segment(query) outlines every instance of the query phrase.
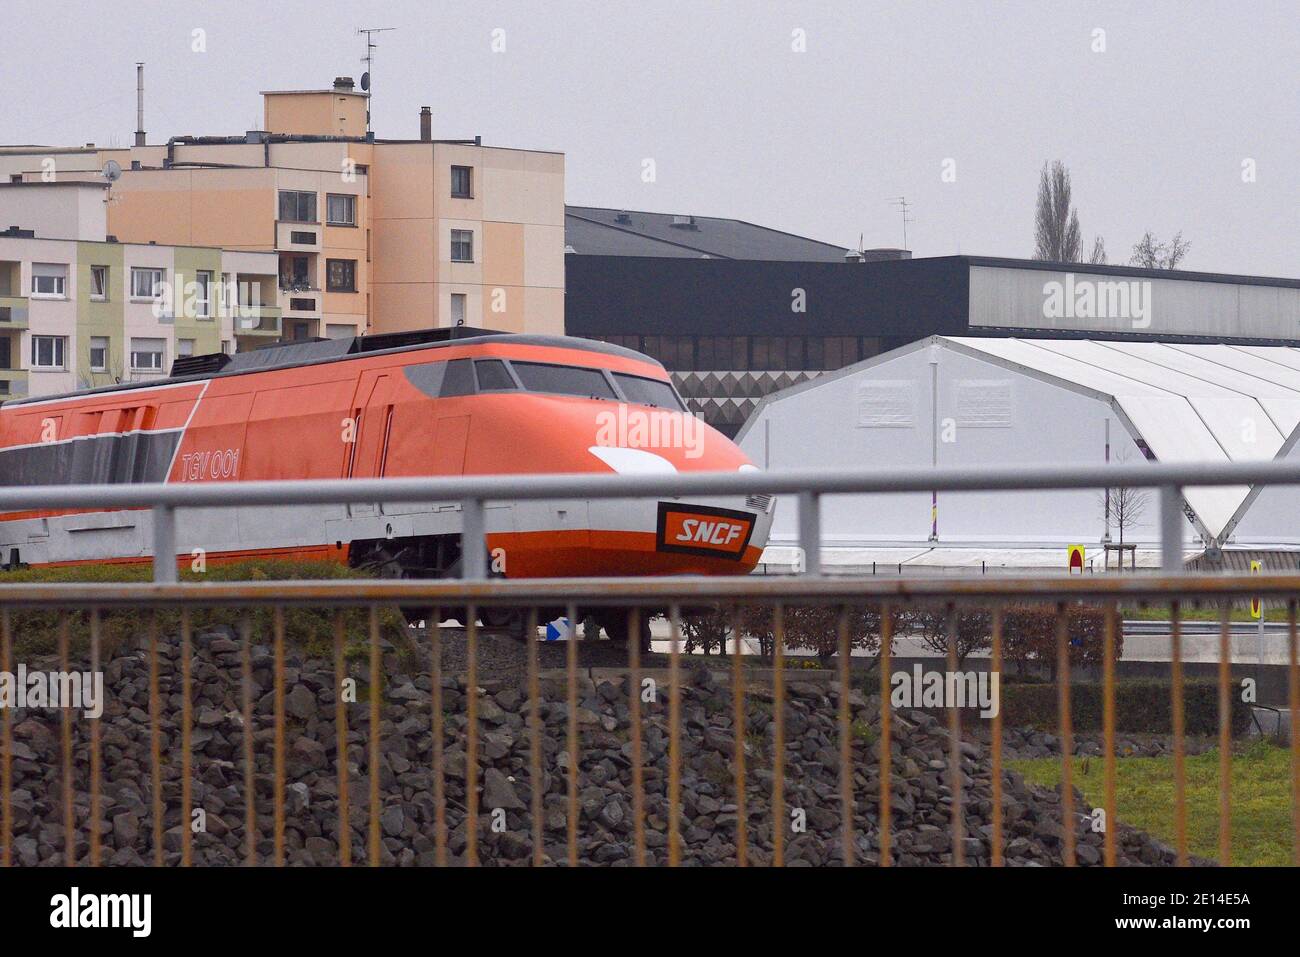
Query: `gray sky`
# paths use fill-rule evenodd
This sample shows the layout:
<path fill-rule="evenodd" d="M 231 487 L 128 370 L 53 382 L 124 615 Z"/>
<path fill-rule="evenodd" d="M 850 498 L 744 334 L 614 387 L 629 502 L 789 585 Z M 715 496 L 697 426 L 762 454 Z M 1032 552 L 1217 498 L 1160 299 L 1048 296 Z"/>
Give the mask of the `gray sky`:
<path fill-rule="evenodd" d="M 152 143 L 176 134 L 232 134 L 262 125 L 259 89 L 325 87 L 336 74 L 361 75 L 359 26 L 397 27 L 378 38 L 373 111 L 379 137 L 415 137 L 420 105 L 432 105 L 435 137 L 483 136 L 486 143 L 564 151 L 567 155 L 567 198 L 571 203 L 736 217 L 843 245 L 902 245 L 901 219 L 888 200 L 903 194 L 915 205 L 908 243 L 919 257 L 962 253 L 1024 257 L 1032 252 L 1032 211 L 1038 170 L 1045 160 L 1061 158 L 1070 167 L 1086 248 L 1100 232 L 1113 262 L 1125 263 L 1144 228 L 1165 239 L 1181 228 L 1192 244 L 1186 269 L 1300 277 L 1300 22 L 1294 0 L 1238 2 L 802 2 L 520 2 L 283 2 L 119 2 L 114 9 L 103 1 L 28 3 L 0 34 L 0 143 L 127 145 L 134 127 L 134 60 L 146 60 L 146 126 Z M 194 29 L 206 30 L 206 52 L 192 51 Z M 646 158 L 655 160 L 655 182 L 642 182 Z M 505 52 L 492 52 L 496 28 L 504 30 Z M 942 181 L 946 159 L 955 163 L 956 182 Z M 1246 160 L 1255 161 L 1255 182 L 1242 182 Z M 792 50 L 797 28 L 806 35 L 806 52 Z M 1094 52 L 1096 29 L 1104 30 L 1105 52 Z"/>

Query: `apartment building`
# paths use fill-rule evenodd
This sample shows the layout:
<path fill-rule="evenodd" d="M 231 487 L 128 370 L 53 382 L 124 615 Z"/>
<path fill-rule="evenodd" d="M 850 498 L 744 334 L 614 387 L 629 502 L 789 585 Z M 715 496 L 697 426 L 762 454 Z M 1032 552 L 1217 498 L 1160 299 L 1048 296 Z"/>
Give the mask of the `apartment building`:
<path fill-rule="evenodd" d="M 0 398 L 57 394 L 77 389 L 164 377 L 178 357 L 245 350 L 281 338 L 280 310 L 276 304 L 278 263 L 276 255 L 203 246 L 119 242 L 105 231 L 108 191 L 104 183 L 74 182 L 0 184 L 0 244 Z"/>
<path fill-rule="evenodd" d="M 355 89 L 350 78 L 338 78 L 329 89 L 263 91 L 264 128 L 235 136 L 175 136 L 165 142 L 118 149 L 95 148 L 0 147 L 0 182 L 107 182 L 102 170 L 111 159 L 122 171 L 109 190 L 106 230 L 124 243 L 140 242 L 272 253 L 276 256 L 276 305 L 282 313 L 284 339 L 345 336 L 368 332 L 393 332 L 462 324 L 520 332 L 562 334 L 564 327 L 564 156 L 558 153 L 484 146 L 479 140 L 433 140 L 431 109 L 421 110 L 417 140 L 376 139 L 367 129 L 368 95 Z"/>

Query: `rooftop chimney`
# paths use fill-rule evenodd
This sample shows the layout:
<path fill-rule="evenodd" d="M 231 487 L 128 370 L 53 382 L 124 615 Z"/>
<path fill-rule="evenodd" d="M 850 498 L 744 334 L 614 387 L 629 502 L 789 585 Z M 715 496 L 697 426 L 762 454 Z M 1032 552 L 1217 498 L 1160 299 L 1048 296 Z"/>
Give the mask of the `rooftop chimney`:
<path fill-rule="evenodd" d="M 432 140 L 431 117 L 431 107 L 422 105 L 420 113 L 420 141 L 429 142 Z"/>
<path fill-rule="evenodd" d="M 342 91 L 351 92 L 354 87 L 354 82 L 352 77 L 339 76 L 335 78 L 333 82 L 333 86 L 336 91 Z"/>
<path fill-rule="evenodd" d="M 137 128 L 134 135 L 134 146 L 146 146 L 146 136 L 143 125 L 144 94 L 143 79 L 144 62 L 137 62 Z"/>

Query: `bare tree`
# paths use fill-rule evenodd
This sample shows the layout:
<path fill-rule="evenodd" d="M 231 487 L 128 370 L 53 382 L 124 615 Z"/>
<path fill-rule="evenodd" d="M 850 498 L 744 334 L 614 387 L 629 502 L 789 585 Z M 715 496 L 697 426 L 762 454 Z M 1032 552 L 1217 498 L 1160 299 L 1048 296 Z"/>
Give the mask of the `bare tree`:
<path fill-rule="evenodd" d="M 1094 242 L 1092 252 L 1089 258 L 1090 264 L 1106 264 L 1108 260 L 1103 238 L 1099 235 L 1094 238 Z"/>
<path fill-rule="evenodd" d="M 1150 494 L 1148 489 L 1131 487 L 1114 487 L 1103 490 L 1099 500 L 1103 507 L 1106 535 L 1109 536 L 1112 525 L 1117 528 L 1119 537 L 1118 543 L 1123 546 L 1125 529 L 1131 530 L 1139 525 L 1149 503 Z M 1121 450 L 1116 457 L 1117 464 L 1126 464 L 1131 457 L 1127 450 Z"/>
<path fill-rule="evenodd" d="M 1186 256 L 1191 244 L 1182 238 L 1181 229 L 1167 244 L 1159 240 L 1152 231 L 1147 230 L 1139 241 L 1134 245 L 1130 265 L 1151 269 L 1163 269 L 1174 270 Z"/>
<path fill-rule="evenodd" d="M 1069 171 L 1061 161 L 1057 160 L 1050 164 L 1044 163 L 1040 176 L 1036 206 L 1034 259 L 1044 261 L 1081 262 L 1081 234 L 1077 214 L 1071 204 L 1071 183 Z"/>

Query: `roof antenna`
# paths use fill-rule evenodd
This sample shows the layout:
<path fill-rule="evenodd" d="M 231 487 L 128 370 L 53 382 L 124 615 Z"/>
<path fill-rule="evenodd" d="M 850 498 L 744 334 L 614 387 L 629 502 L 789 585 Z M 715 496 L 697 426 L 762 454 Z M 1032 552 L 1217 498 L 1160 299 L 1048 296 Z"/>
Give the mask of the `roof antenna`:
<path fill-rule="evenodd" d="M 908 249 L 907 230 L 907 223 L 916 221 L 910 214 L 911 205 L 903 195 L 890 200 L 890 204 L 899 210 L 901 214 L 903 229 L 903 249 Z"/>
<path fill-rule="evenodd" d="M 361 60 L 367 67 L 361 78 L 360 83 L 361 90 L 367 93 L 371 92 L 372 80 L 373 50 L 377 48 L 377 44 L 373 41 L 373 35 L 382 32 L 390 32 L 397 28 L 357 28 L 357 34 L 365 36 L 366 54 Z M 367 134 L 372 133 L 370 102 L 368 97 L 367 104 Z"/>

